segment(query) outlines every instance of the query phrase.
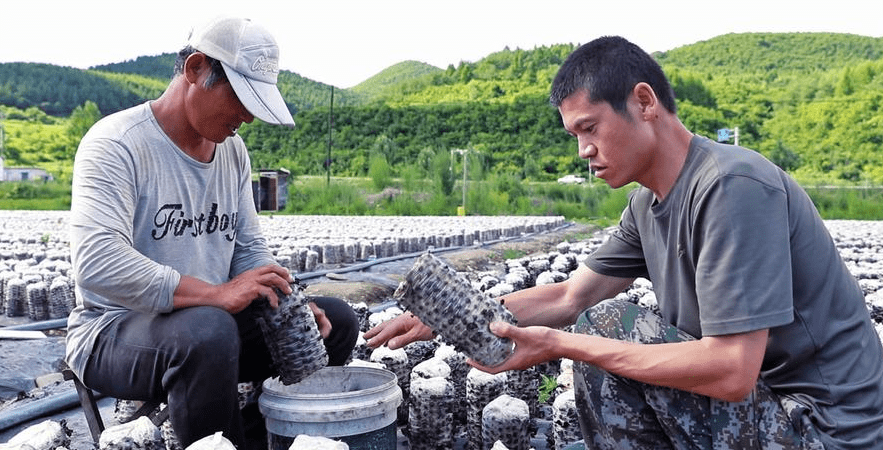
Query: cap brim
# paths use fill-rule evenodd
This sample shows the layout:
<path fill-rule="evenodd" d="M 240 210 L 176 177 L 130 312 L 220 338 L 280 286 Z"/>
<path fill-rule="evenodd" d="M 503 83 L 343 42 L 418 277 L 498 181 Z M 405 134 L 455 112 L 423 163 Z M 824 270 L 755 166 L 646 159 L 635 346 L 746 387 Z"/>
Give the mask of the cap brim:
<path fill-rule="evenodd" d="M 276 85 L 247 78 L 226 64 L 222 62 L 223 67 L 233 89 L 240 101 L 250 113 L 259 119 L 268 123 L 294 127 L 295 123 Z"/>

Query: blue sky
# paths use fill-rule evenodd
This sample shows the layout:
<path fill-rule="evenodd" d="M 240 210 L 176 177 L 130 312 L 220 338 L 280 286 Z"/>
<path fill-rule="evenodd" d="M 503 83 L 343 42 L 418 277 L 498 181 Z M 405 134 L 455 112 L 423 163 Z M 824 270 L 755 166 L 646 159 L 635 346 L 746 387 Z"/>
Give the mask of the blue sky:
<path fill-rule="evenodd" d="M 882 8 L 866 0 L 842 0 L 830 2 L 737 0 L 716 5 L 708 1 L 677 0 L 659 1 L 638 0 L 613 2 L 558 0 L 444 0 L 290 0 L 286 2 L 259 0 L 236 1 L 212 0 L 123 2 L 102 0 L 48 1 L 30 0 L 3 7 L 0 17 L 0 62 L 40 62 L 81 68 L 179 50 L 192 26 L 220 14 L 242 15 L 260 23 L 272 31 L 281 47 L 280 67 L 317 81 L 344 88 L 353 86 L 393 64 L 407 60 L 419 60 L 442 68 L 464 61 L 474 61 L 506 47 L 526 49 L 560 43 L 582 43 L 606 34 L 622 35 L 650 52 L 667 50 L 732 32 L 842 32 L 874 37 L 883 37 Z"/>

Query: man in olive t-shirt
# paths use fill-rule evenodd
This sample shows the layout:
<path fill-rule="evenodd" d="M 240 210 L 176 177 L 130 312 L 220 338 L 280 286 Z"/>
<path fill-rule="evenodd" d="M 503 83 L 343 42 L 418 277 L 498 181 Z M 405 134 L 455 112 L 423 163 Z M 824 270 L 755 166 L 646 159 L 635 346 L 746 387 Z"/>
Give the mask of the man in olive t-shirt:
<path fill-rule="evenodd" d="M 829 447 L 873 448 L 880 444 L 881 378 L 883 374 L 883 349 L 869 317 L 862 290 L 845 265 L 809 197 L 791 178 L 756 152 L 716 143 L 698 136 L 692 138 L 688 155 L 677 182 L 663 201 L 657 202 L 651 191 L 641 188 L 634 191 L 617 230 L 587 262 L 589 269 L 607 276 L 651 279 L 663 319 L 693 337 L 732 335 L 765 328 L 769 330 L 759 379 L 792 409 L 787 411 L 797 420 L 809 420 Z"/>
<path fill-rule="evenodd" d="M 660 66 L 644 51 L 620 37 L 601 37 L 575 50 L 562 65 L 554 81 L 550 98 L 559 111 L 565 130 L 577 139 L 579 156 L 587 160 L 593 173 L 614 188 L 639 183 L 613 236 L 566 281 L 513 292 L 501 299 L 519 324 L 491 323 L 493 333 L 516 341 L 515 353 L 504 363 L 492 368 L 470 363 L 488 372 L 522 369 L 563 357 L 573 360 L 581 426 L 587 447 L 609 449 L 706 448 L 849 449 L 883 448 L 883 349 L 872 325 L 860 288 L 847 270 L 811 201 L 790 177 L 753 151 L 711 142 L 690 132 L 677 116 L 673 91 Z M 412 315 L 404 314 L 365 333 L 369 346 L 401 347 L 414 340 L 431 338 L 433 332 Z M 610 300 L 642 275 L 652 280 L 662 316 L 626 301 Z M 560 329 L 575 324 L 575 333 Z"/>

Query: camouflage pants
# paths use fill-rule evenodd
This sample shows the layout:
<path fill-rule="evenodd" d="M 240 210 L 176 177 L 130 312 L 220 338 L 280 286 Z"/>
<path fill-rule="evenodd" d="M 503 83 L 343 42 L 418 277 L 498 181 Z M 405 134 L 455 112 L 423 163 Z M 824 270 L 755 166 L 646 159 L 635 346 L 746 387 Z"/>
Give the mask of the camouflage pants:
<path fill-rule="evenodd" d="M 594 449 L 797 449 L 808 450 L 824 449 L 815 429 L 809 420 L 807 407 L 791 399 L 778 397 L 760 380 L 750 397 L 741 402 L 728 402 L 680 390 L 646 384 L 614 375 L 586 363 L 574 362 L 574 383 L 581 428 L 587 448 Z M 686 341 L 694 338 L 664 321 L 661 317 L 640 306 L 624 301 L 607 300 L 584 312 L 576 323 L 575 332 L 645 344 Z"/>

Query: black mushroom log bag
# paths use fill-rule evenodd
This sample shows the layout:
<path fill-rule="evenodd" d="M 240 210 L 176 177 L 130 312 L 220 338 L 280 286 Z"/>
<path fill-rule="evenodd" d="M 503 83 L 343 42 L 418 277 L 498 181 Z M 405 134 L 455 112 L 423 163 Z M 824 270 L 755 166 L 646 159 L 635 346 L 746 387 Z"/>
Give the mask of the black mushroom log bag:
<path fill-rule="evenodd" d="M 394 294 L 399 303 L 419 318 L 425 324 L 441 335 L 444 341 L 454 346 L 458 350 L 483 365 L 490 367 L 499 365 L 509 357 L 514 349 L 514 344 L 509 338 L 501 338 L 490 332 L 489 325 L 493 321 L 502 321 L 513 324 L 517 321 L 508 310 L 473 287 L 467 279 L 457 274 L 453 269 L 431 253 L 425 253 L 420 256 Z"/>

